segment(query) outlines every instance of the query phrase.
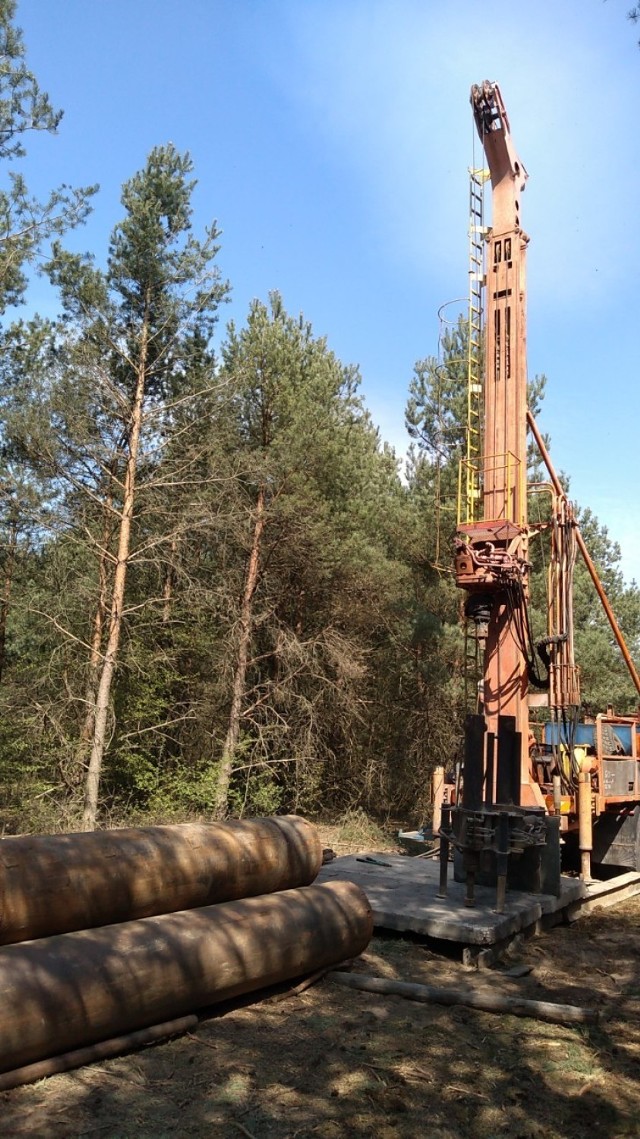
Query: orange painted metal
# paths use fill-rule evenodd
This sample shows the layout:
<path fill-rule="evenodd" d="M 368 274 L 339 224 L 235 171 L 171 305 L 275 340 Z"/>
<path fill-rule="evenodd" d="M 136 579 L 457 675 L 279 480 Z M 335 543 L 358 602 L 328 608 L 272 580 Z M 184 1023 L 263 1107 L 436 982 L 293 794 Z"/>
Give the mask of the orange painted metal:
<path fill-rule="evenodd" d="M 488 237 L 487 272 L 485 292 L 486 332 L 484 397 L 483 520 L 477 524 L 458 528 L 456 567 L 456 582 L 472 594 L 489 594 L 492 599 L 484 653 L 483 707 L 488 732 L 498 733 L 498 716 L 513 716 L 525 742 L 528 734 L 528 677 L 527 662 L 513 612 L 514 603 L 522 609 L 528 597 L 528 540 L 526 490 L 526 411 L 527 387 L 526 338 L 526 254 L 528 239 L 520 224 L 520 199 L 527 175 L 512 140 L 506 111 L 498 85 L 486 82 L 471 89 L 471 103 L 490 173 L 492 189 L 492 222 Z M 522 805 L 541 805 L 540 795 L 531 778 L 528 750 L 524 746 L 521 765 Z"/>
<path fill-rule="evenodd" d="M 640 677 L 634 663 L 622 632 L 618 624 L 594 563 L 589 553 L 574 515 L 553 465 L 547 449 L 534 417 L 531 412 L 527 410 L 527 422 L 552 482 L 557 495 L 566 501 L 575 527 L 577 543 L 589 573 L 629 672 L 637 692 L 640 696 Z"/>

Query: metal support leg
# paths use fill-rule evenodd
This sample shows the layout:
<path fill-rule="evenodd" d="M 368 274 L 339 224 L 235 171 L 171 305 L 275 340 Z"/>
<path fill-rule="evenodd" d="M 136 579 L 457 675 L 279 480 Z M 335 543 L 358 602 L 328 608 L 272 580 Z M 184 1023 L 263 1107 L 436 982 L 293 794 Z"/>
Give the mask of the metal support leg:
<path fill-rule="evenodd" d="M 447 896 L 447 884 L 449 853 L 450 844 L 447 838 L 443 837 L 443 832 L 449 833 L 451 815 L 451 811 L 450 807 L 443 805 L 441 811 L 441 828 L 440 837 L 439 860 L 440 871 L 439 888 L 437 897 L 444 898 Z"/>
<path fill-rule="evenodd" d="M 475 907 L 475 885 L 478 861 L 475 855 L 465 857 L 466 871 L 466 889 L 464 903 L 467 907 Z"/>
<path fill-rule="evenodd" d="M 496 913 L 503 913 L 505 908 L 509 850 L 509 815 L 505 812 L 501 812 L 498 822 L 497 832 L 498 846 L 496 857 L 497 884 L 496 901 Z"/>

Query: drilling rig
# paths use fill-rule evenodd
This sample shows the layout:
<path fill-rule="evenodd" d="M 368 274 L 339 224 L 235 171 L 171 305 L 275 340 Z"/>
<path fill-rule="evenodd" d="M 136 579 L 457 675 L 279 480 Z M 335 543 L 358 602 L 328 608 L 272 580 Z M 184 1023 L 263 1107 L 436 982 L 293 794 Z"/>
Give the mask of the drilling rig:
<path fill-rule="evenodd" d="M 464 615 L 482 663 L 475 708 L 466 718 L 462 782 L 453 804 L 443 806 L 441 822 L 441 890 L 450 846 L 455 847 L 457 875 L 466 881 L 466 902 L 473 906 L 476 880 L 495 883 L 497 911 L 504 909 L 507 885 L 536 892 L 560 893 L 561 848 L 579 844 L 582 878 L 590 878 L 592 860 L 640 870 L 640 717 L 615 715 L 611 707 L 590 722 L 581 719 L 580 676 L 574 657 L 573 614 L 573 569 L 578 552 L 583 556 L 639 695 L 640 680 L 580 531 L 574 511 L 552 465 L 544 440 L 527 405 L 526 318 L 526 253 L 529 239 L 521 226 L 521 198 L 528 175 L 512 141 L 508 117 L 498 85 L 487 81 L 471 89 L 471 103 L 491 182 L 491 227 L 484 227 L 480 202 L 481 171 L 471 171 L 471 277 L 469 327 L 469 401 L 468 439 L 474 441 L 460 467 L 454 562 L 455 582 L 465 593 Z M 547 636 L 535 643 L 529 609 L 532 536 L 541 528 L 550 536 Z M 531 431 L 549 479 L 527 485 L 527 433 Z M 530 494 L 548 497 L 547 521 L 532 525 L 527 514 Z M 531 723 L 532 708 L 546 708 L 545 722 Z M 484 365 L 471 364 L 474 351 Z"/>

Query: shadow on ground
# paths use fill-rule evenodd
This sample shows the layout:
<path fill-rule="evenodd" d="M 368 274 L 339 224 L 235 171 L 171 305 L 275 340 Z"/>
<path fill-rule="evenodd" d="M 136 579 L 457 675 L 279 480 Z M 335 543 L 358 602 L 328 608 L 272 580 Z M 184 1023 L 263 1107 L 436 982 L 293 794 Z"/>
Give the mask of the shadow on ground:
<path fill-rule="evenodd" d="M 117 1137 L 212 1136 L 263 1139 L 341 1139 L 345 1137 L 475 1139 L 509 1136 L 513 1139 L 583 1139 L 587 1134 L 615 1139 L 639 1134 L 640 1096 L 636 1082 L 640 1057 L 640 900 L 555 930 L 524 946 L 521 958 L 533 966 L 530 976 L 517 981 L 493 971 L 483 977 L 437 955 L 413 939 L 375 938 L 358 968 L 381 975 L 464 988 L 486 987 L 522 996 L 595 1006 L 614 1013 L 592 1030 L 467 1010 L 426 1005 L 342 989 L 325 980 L 300 995 L 229 1006 L 180 1040 L 0 1095 L 2 1136 L 68 1137 L 93 1136 Z"/>

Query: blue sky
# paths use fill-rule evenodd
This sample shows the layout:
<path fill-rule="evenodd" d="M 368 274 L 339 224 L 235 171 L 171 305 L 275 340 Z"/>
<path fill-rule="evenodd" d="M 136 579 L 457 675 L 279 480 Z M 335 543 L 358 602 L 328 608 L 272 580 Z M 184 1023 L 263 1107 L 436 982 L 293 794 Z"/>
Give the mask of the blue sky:
<path fill-rule="evenodd" d="M 101 184 L 92 219 L 70 242 L 103 257 L 111 228 L 120 217 L 120 185 L 142 166 L 151 147 L 169 141 L 192 154 L 197 180 L 195 229 L 216 218 L 223 233 L 219 262 L 234 291 L 222 319 L 244 320 L 250 300 L 277 288 L 291 313 L 301 310 L 344 362 L 360 364 L 365 398 L 383 438 L 405 451 L 404 408 L 414 362 L 437 351 L 439 306 L 467 292 L 467 168 L 475 161 L 469 85 L 487 77 L 500 83 L 517 148 L 530 176 L 522 206 L 522 222 L 529 235 L 529 371 L 547 373 L 549 384 L 540 425 L 551 434 L 553 459 L 570 476 L 573 497 L 592 508 L 622 547 L 625 576 L 640 579 L 640 532 L 636 494 L 640 423 L 638 304 L 640 229 L 638 222 L 640 32 L 625 19 L 630 0 L 540 0 L 515 4 L 506 0 L 129 0 L 19 0 L 17 18 L 25 33 L 29 64 L 64 115 L 58 137 L 30 138 L 26 172 L 31 188 L 43 194 L 57 183 Z M 30 304 L 47 313 L 53 302 L 43 283 L 35 281 Z"/>

